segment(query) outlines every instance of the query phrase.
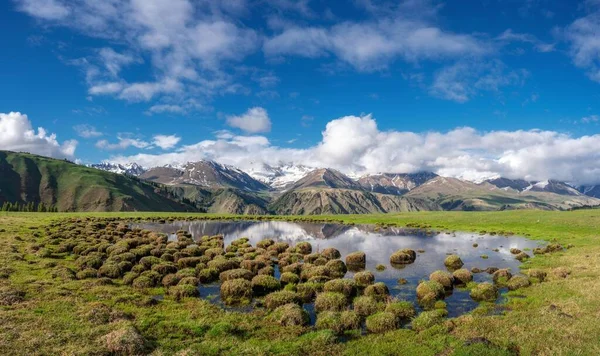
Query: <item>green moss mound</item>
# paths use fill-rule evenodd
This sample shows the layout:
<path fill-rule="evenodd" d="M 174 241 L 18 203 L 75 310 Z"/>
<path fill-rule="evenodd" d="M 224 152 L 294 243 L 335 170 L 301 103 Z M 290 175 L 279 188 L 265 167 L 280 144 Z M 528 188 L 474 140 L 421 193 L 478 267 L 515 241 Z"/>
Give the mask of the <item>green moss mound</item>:
<path fill-rule="evenodd" d="M 342 311 L 346 309 L 348 304 L 347 298 L 342 293 L 330 292 L 324 292 L 318 294 L 315 300 L 315 309 L 317 312 L 328 311 Z"/>
<path fill-rule="evenodd" d="M 490 283 L 484 282 L 477 285 L 471 289 L 470 296 L 473 300 L 478 301 L 482 301 L 495 302 L 498 297 L 498 289 L 494 285 Z"/>
<path fill-rule="evenodd" d="M 310 316 L 307 311 L 297 304 L 293 303 L 289 303 L 278 307 L 273 311 L 269 317 L 269 319 L 274 321 L 283 326 L 307 326 L 310 322 Z"/>
<path fill-rule="evenodd" d="M 253 294 L 251 282 L 245 279 L 239 279 L 227 280 L 221 284 L 220 291 L 221 299 L 224 304 L 228 305 L 245 304 L 249 303 L 252 299 Z"/>
<path fill-rule="evenodd" d="M 399 322 L 397 317 L 393 313 L 387 312 L 380 312 L 370 316 L 366 318 L 366 322 L 365 323 L 367 331 L 371 333 L 383 333 L 397 329 L 399 326 Z"/>

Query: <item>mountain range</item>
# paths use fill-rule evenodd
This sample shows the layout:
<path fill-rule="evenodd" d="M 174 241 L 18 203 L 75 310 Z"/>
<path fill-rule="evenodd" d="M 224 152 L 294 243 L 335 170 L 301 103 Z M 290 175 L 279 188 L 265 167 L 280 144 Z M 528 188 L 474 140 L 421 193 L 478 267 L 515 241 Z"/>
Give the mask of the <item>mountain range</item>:
<path fill-rule="evenodd" d="M 405 173 L 378 173 L 352 178 L 339 171 L 328 168 L 313 168 L 288 164 L 275 167 L 262 164 L 251 165 L 244 170 L 208 160 L 156 167 L 143 167 L 134 163 L 124 165 L 107 162 L 88 166 L 29 154 L 0 151 L 0 202 L 42 202 L 49 205 L 55 205 L 62 211 L 191 211 L 240 214 L 270 214 L 295 215 L 369 213 L 434 210 L 479 210 L 532 209 L 561 210 L 600 205 L 600 188 L 595 186 L 575 187 L 564 182 L 554 181 L 531 182 L 517 179 L 495 178 L 476 183 L 455 178 L 439 176 L 431 172 Z"/>

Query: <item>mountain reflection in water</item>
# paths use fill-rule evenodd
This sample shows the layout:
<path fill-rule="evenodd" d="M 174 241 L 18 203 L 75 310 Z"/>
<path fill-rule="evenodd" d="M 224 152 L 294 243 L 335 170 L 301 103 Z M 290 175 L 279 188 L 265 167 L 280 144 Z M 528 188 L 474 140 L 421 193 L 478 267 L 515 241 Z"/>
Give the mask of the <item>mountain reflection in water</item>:
<path fill-rule="evenodd" d="M 518 273 L 520 264 L 510 252 L 511 247 L 527 251 L 539 246 L 538 242 L 515 236 L 507 237 L 458 232 L 454 233 L 426 233 L 421 230 L 397 228 L 378 229 L 372 225 L 362 225 L 352 226 L 340 224 L 306 223 L 298 223 L 278 221 L 196 221 L 190 222 L 180 221 L 166 224 L 151 223 L 135 224 L 136 227 L 172 234 L 179 230 L 189 231 L 196 240 L 205 235 L 224 235 L 226 246 L 238 238 L 247 237 L 253 246 L 262 239 L 269 238 L 294 244 L 303 241 L 311 242 L 314 253 L 332 246 L 342 253 L 342 260 L 348 254 L 355 251 L 362 251 L 366 253 L 367 259 L 366 269 L 375 273 L 376 281 L 386 283 L 393 297 L 415 301 L 415 289 L 420 280 L 427 279 L 430 273 L 436 270 L 446 270 L 443 261 L 448 254 L 458 254 L 464 262 L 464 268 L 470 269 L 476 267 L 483 269 L 489 267 L 510 268 L 513 273 Z M 470 299 L 467 292 L 455 289 L 453 294 L 445 299 L 451 316 L 456 316 L 473 309 L 478 305 Z M 393 267 L 389 262 L 390 256 L 395 250 L 409 248 L 419 252 L 415 263 L 407 265 L 400 269 Z M 491 281 L 491 276 L 486 273 L 474 274 L 475 282 Z M 384 271 L 375 271 L 376 264 L 383 264 L 388 268 Z M 397 283 L 398 278 L 405 278 L 409 283 L 402 285 Z M 352 278 L 354 273 L 349 271 L 345 278 Z M 218 293 L 218 287 L 215 287 L 214 293 Z"/>

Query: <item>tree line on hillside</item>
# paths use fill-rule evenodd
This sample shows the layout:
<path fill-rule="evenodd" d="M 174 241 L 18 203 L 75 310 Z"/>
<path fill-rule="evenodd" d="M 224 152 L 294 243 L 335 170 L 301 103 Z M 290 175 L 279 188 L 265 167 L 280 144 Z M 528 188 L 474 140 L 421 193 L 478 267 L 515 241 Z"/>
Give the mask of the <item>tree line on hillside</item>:
<path fill-rule="evenodd" d="M 58 212 L 58 208 L 54 205 L 46 205 L 42 202 L 38 203 L 31 202 L 27 203 L 13 202 L 15 203 L 8 202 L 4 202 L 0 210 L 0 211 L 5 212 Z"/>

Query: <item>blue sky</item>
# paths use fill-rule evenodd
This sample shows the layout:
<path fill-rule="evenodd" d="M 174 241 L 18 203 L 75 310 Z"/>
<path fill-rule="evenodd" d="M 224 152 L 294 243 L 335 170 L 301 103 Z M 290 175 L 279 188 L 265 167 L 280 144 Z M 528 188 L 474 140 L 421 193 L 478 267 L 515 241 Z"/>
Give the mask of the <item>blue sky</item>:
<path fill-rule="evenodd" d="M 156 0 L 13 0 L 0 3 L 1 46 L 6 50 L 0 56 L 0 113 L 20 112 L 4 122 L 6 137 L 0 139 L 0 148 L 22 149 L 94 163 L 106 159 L 149 163 L 214 158 L 234 164 L 246 163 L 262 152 L 258 161 L 272 164 L 282 160 L 315 161 L 349 171 L 432 169 L 454 175 L 474 171 L 467 177 L 496 174 L 535 178 L 560 178 L 590 182 L 596 175 L 597 156 L 564 156 L 566 164 L 578 159 L 595 165 L 582 179 L 579 166 L 572 167 L 564 177 L 560 171 L 514 167 L 525 158 L 506 158 L 518 151 L 529 151 L 564 139 L 563 151 L 585 150 L 586 137 L 598 139 L 600 107 L 600 1 L 500 0 L 473 1 L 376 1 L 266 0 L 262 1 Z M 372 141 L 345 147 L 346 141 L 359 142 L 346 133 L 363 132 L 360 124 L 377 124 L 372 138 L 382 134 L 415 134 L 422 143 L 438 134 L 451 145 L 453 132 L 467 126 L 477 140 L 485 141 L 497 131 L 516 136 L 525 131 L 536 137 L 529 146 L 517 145 L 501 150 L 491 144 L 466 145 L 448 157 L 449 163 L 439 163 L 447 146 L 426 152 L 397 153 L 397 143 L 382 148 Z M 374 164 L 373 153 L 383 151 L 397 157 Z M 539 158 L 556 154 L 552 150 L 537 154 Z M 337 149 L 352 153 L 347 157 L 338 156 Z M 474 164 L 457 164 L 467 156 Z M 545 160 L 539 166 L 564 163 Z M 35 143 L 25 132 L 34 129 Z M 341 141 L 326 141 L 335 136 Z M 338 159 L 323 159 L 324 154 Z"/>

